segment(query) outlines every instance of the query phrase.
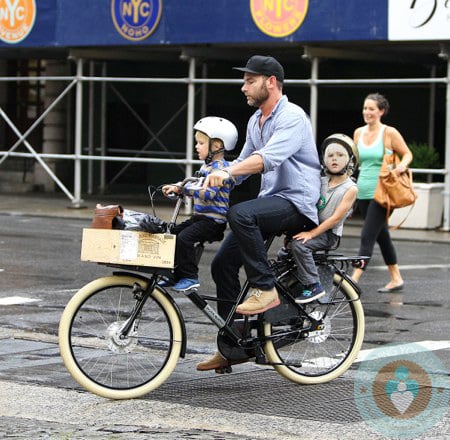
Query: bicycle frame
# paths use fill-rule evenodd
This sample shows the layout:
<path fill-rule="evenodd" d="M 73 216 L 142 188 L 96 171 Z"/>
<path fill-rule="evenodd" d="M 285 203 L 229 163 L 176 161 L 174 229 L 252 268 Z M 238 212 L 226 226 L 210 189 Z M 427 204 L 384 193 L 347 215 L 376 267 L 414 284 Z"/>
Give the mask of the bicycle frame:
<path fill-rule="evenodd" d="M 251 287 L 246 280 L 239 294 L 227 319 L 223 319 L 207 301 L 221 301 L 218 298 L 199 294 L 197 288 L 183 293 L 219 330 L 219 336 L 228 337 L 235 346 L 245 349 L 260 349 L 267 341 L 278 339 L 296 334 L 307 334 L 313 331 L 321 331 L 322 323 L 327 316 L 330 305 L 338 303 L 332 297 L 328 300 L 329 306 L 319 320 L 307 313 L 305 305 L 297 304 L 294 297 L 279 280 L 289 275 L 296 277 L 294 263 L 290 260 L 287 270 L 276 276 L 275 284 L 279 293 L 289 304 L 294 310 L 291 314 L 295 315 L 297 319 L 306 319 L 311 323 L 306 328 L 286 331 L 275 336 L 259 336 L 253 337 L 240 334 L 232 327 L 236 319 L 235 309 L 246 296 Z M 344 269 L 335 263 L 338 262 L 347 268 L 351 262 L 359 261 L 365 257 L 345 257 L 340 254 L 330 254 L 326 252 L 315 256 L 316 264 L 326 264 L 331 267 L 340 280 L 335 289 L 336 293 L 344 281 L 348 282 L 358 294 L 357 298 L 340 302 L 358 301 L 361 294 L 359 286 L 349 277 Z M 148 281 L 148 287 L 142 296 L 136 298 L 136 306 L 128 320 L 121 330 L 121 334 L 125 337 L 131 329 L 132 325 L 158 281 L 161 270 L 155 270 L 150 278 L 143 277 Z M 261 324 L 261 317 L 253 318 L 245 316 L 243 320 L 246 333 L 258 328 Z M 171 222 L 174 224 L 181 205 L 181 197 L 177 202 Z M 265 316 L 269 321 L 277 319 L 277 314 L 276 310 L 266 312 Z M 266 251 L 270 248 L 276 235 L 272 235 L 265 241 Z M 271 364 L 264 360 L 263 356 L 257 356 L 257 363 Z M 135 267 L 138 272 L 149 271 L 150 268 Z M 130 272 L 114 272 L 114 275 L 130 275 Z M 165 293 L 170 300 L 175 303 L 170 293 L 164 289 Z M 185 357 L 185 349 L 182 349 L 182 357 Z M 273 261 L 272 266 L 276 265 Z"/>

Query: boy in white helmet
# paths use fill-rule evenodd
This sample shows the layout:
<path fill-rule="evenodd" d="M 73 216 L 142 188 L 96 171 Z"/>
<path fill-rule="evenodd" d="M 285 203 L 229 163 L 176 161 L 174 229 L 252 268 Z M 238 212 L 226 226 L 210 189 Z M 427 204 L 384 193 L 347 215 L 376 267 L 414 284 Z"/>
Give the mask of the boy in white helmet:
<path fill-rule="evenodd" d="M 319 225 L 310 231 L 303 231 L 294 235 L 291 243 L 293 256 L 296 261 L 299 279 L 304 286 L 303 290 L 296 299 L 296 303 L 307 303 L 315 300 L 325 295 L 325 291 L 321 285 L 317 269 L 313 257 L 313 251 L 332 248 L 338 244 L 342 234 L 344 221 L 350 213 L 357 196 L 357 186 L 350 177 L 358 164 L 358 153 L 351 138 L 342 134 L 333 134 L 324 140 L 321 147 L 323 164 L 326 175 L 321 178 L 321 195 L 317 206 L 319 214 Z"/>
<path fill-rule="evenodd" d="M 163 193 L 167 196 L 172 193 L 179 193 L 181 189 L 184 194 L 193 198 L 193 214 L 189 219 L 174 227 L 172 231 L 177 237 L 176 245 L 174 279 L 163 283 L 166 287 L 175 283 L 172 288 L 178 291 L 185 291 L 200 286 L 198 275 L 198 264 L 194 245 L 199 242 L 214 241 L 221 239 L 226 228 L 226 216 L 228 211 L 230 192 L 234 186 L 233 181 L 229 180 L 222 187 L 214 187 L 202 188 L 203 182 L 195 183 L 189 183 L 182 189 L 176 184 L 169 184 L 162 187 Z M 224 152 L 233 150 L 237 142 L 238 132 L 234 124 L 224 118 L 211 116 L 203 118 L 194 125 L 196 143 L 195 147 L 200 160 L 206 161 L 199 170 L 200 175 L 205 177 L 215 170 L 219 170 L 228 167 L 229 163 L 224 158 Z"/>

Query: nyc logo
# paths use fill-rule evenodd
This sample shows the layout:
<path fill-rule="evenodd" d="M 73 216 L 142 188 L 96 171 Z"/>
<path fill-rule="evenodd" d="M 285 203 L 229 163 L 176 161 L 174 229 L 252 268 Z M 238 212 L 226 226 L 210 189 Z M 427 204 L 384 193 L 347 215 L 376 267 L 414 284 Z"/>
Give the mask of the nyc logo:
<path fill-rule="evenodd" d="M 285 37 L 295 32 L 303 22 L 308 9 L 309 0 L 250 0 L 251 15 L 257 27 L 264 33 L 273 37 Z"/>
<path fill-rule="evenodd" d="M 34 0 L 0 0 L 0 40 L 6 43 L 13 44 L 18 43 L 26 38 L 32 30 L 35 21 L 36 13 L 36 6 Z"/>
<path fill-rule="evenodd" d="M 162 0 L 111 0 L 111 13 L 114 24 L 118 32 L 125 38 L 132 41 L 140 41 L 146 38 L 152 34 L 158 25 L 161 16 L 162 8 Z"/>

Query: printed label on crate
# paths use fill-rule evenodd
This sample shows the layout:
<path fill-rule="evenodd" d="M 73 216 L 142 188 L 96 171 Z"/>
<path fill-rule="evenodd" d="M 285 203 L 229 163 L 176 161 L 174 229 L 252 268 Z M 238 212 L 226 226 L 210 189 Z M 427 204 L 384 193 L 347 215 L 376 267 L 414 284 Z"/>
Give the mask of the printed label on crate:
<path fill-rule="evenodd" d="M 137 259 L 139 246 L 139 236 L 131 231 L 122 231 L 120 238 L 120 259 L 126 261 L 133 261 Z"/>
<path fill-rule="evenodd" d="M 150 258 L 154 259 L 156 258 L 161 259 L 160 252 L 160 246 L 165 243 L 164 236 L 152 236 L 150 237 L 145 237 L 140 239 L 139 256 L 143 258 Z"/>

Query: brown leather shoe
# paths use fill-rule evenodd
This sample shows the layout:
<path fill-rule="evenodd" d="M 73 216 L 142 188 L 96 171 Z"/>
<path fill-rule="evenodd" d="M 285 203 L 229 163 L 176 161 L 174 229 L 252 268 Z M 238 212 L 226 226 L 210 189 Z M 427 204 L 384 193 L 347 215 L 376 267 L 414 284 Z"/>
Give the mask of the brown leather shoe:
<path fill-rule="evenodd" d="M 265 291 L 258 289 L 253 289 L 252 295 L 245 301 L 237 307 L 236 312 L 237 313 L 245 315 L 250 315 L 262 313 L 266 311 L 279 305 L 280 301 L 277 291 L 274 286 L 271 290 Z"/>
<path fill-rule="evenodd" d="M 199 371 L 203 371 L 216 370 L 238 364 L 247 362 L 249 359 L 234 360 L 230 360 L 225 358 L 217 351 L 212 357 L 206 360 L 199 363 L 196 368 Z"/>

